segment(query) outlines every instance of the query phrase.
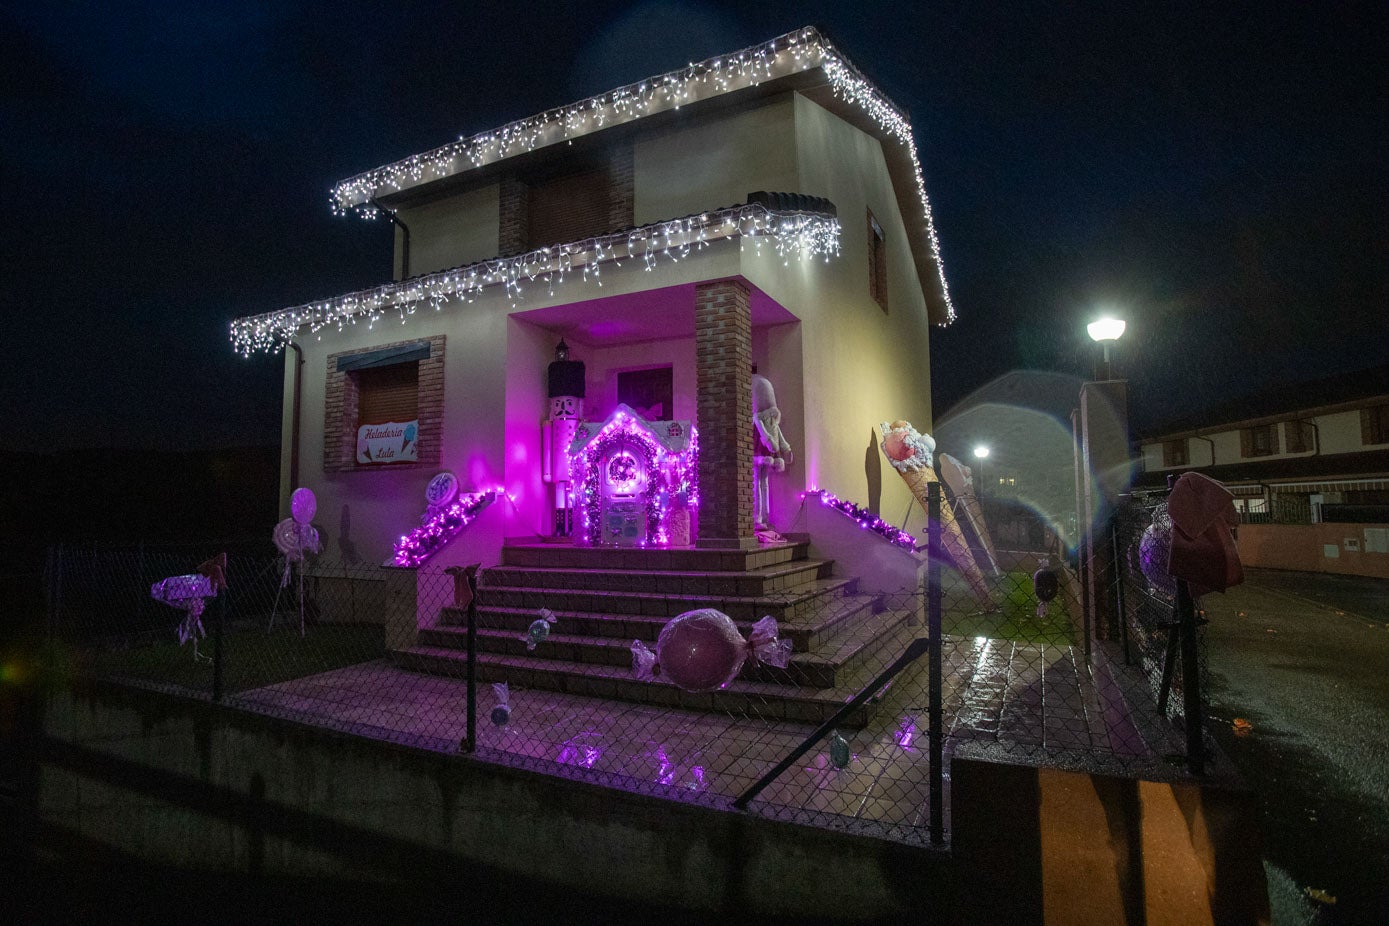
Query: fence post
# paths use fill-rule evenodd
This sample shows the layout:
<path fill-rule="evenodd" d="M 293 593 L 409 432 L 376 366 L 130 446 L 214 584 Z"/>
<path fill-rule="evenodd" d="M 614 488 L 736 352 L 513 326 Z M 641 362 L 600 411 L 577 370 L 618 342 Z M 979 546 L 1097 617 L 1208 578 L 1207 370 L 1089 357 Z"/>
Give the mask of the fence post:
<path fill-rule="evenodd" d="M 1123 651 L 1125 665 L 1132 665 L 1129 642 L 1128 617 L 1125 606 L 1124 579 L 1118 533 L 1118 515 L 1117 510 L 1110 523 L 1110 537 L 1112 557 L 1112 569 L 1117 613 L 1120 623 L 1121 644 Z"/>
<path fill-rule="evenodd" d="M 466 578 L 470 593 L 470 598 L 467 609 L 467 695 L 466 728 L 467 752 L 474 752 L 476 747 L 476 648 L 477 612 L 477 582 L 476 569 L 466 572 Z"/>
<path fill-rule="evenodd" d="M 1204 770 L 1204 749 L 1200 681 L 1199 656 L 1195 607 L 1187 582 L 1183 580 L 1177 580 L 1176 608 L 1179 622 L 1182 668 L 1183 707 L 1187 744 L 1187 765 L 1192 774 L 1201 775 Z"/>
<path fill-rule="evenodd" d="M 213 662 L 212 701 L 219 702 L 223 699 L 224 676 L 224 651 L 223 642 L 225 618 L 227 609 L 227 593 L 224 588 L 218 596 L 218 602 L 213 621 Z"/>
<path fill-rule="evenodd" d="M 942 617 L 941 554 L 943 550 L 941 516 L 941 485 L 933 480 L 928 485 L 928 585 L 927 593 L 928 631 L 930 644 L 928 660 L 930 773 L 930 808 L 929 833 L 931 842 L 938 845 L 944 842 L 943 819 L 943 728 L 942 690 Z"/>

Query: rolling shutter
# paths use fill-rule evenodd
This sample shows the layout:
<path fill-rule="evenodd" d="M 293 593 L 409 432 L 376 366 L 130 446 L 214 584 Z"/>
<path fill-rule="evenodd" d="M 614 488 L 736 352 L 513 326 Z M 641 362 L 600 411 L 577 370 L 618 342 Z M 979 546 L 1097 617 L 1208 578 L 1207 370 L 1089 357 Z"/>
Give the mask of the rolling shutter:
<path fill-rule="evenodd" d="M 358 426 L 391 422 L 408 422 L 418 418 L 418 362 L 408 362 L 388 366 L 365 369 L 356 372 L 358 391 Z"/>

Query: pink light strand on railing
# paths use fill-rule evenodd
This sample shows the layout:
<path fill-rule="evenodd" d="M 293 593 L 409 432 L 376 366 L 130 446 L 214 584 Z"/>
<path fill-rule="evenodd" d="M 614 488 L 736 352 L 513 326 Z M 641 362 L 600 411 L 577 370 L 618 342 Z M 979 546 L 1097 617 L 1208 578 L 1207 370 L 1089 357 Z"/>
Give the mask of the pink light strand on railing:
<path fill-rule="evenodd" d="M 873 532 L 895 546 L 911 551 L 916 550 L 916 542 L 912 535 L 883 520 L 868 509 L 847 501 L 842 500 L 826 490 L 814 490 L 804 493 L 803 497 L 818 496 L 822 505 L 832 508 L 854 519 L 861 529 Z"/>
<path fill-rule="evenodd" d="M 495 490 L 485 492 L 459 495 L 455 500 L 427 515 L 423 523 L 408 534 L 401 536 L 394 546 L 393 565 L 405 567 L 414 567 L 423 563 L 459 534 L 488 505 L 497 498 Z"/>

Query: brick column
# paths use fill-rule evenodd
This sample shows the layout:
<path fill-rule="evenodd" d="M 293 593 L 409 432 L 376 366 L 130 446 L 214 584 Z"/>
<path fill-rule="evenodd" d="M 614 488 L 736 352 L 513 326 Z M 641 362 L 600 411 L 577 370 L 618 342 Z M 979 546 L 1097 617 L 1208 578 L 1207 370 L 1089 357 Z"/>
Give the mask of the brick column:
<path fill-rule="evenodd" d="M 499 183 L 499 255 L 503 257 L 515 256 L 527 251 L 528 230 L 529 187 L 523 182 L 512 176 L 504 176 Z"/>
<path fill-rule="evenodd" d="M 757 545 L 752 531 L 753 453 L 751 410 L 751 326 L 749 293 L 745 282 L 732 279 L 696 285 L 695 331 L 698 403 L 700 506 L 698 514 L 698 546 L 751 549 Z"/>

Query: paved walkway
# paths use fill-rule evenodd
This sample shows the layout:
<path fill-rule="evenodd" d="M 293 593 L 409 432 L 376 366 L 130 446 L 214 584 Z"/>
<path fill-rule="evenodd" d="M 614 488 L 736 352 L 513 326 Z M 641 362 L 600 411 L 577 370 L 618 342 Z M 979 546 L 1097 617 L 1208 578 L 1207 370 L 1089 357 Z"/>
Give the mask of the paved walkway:
<path fill-rule="evenodd" d="M 1389 906 L 1389 582 L 1348 577 L 1255 570 L 1244 585 L 1204 600 L 1211 622 L 1207 629 L 1214 732 L 1245 778 L 1258 790 L 1275 923 L 1311 923 L 1315 911 L 1304 890 L 1313 887 L 1337 897 L 1335 923 L 1385 923 Z M 1251 724 L 1244 735 L 1235 735 L 1235 718 Z"/>
<path fill-rule="evenodd" d="M 489 720 L 497 701 L 490 685 L 479 685 L 478 752 L 484 758 L 680 799 L 713 801 L 725 806 L 804 740 L 814 727 L 782 721 L 662 708 L 533 689 L 510 691 L 510 722 L 500 727 Z M 1123 761 L 1152 761 L 1171 747 L 1151 705 L 1139 703 L 1144 695 L 1100 660 L 1092 681 L 1072 647 L 1031 645 L 978 637 L 946 641 L 943 708 L 948 751 L 959 740 L 1000 742 L 1023 754 L 1051 753 Z M 755 803 L 763 814 L 821 825 L 865 830 L 918 842 L 925 838 L 929 800 L 927 664 L 921 659 L 892 682 L 867 728 L 842 731 L 851 753 L 847 768 L 835 769 L 823 743 L 784 773 Z M 466 686 L 462 680 L 414 673 L 379 660 L 238 694 L 233 704 L 358 734 L 443 751 L 456 751 L 465 734 Z"/>

